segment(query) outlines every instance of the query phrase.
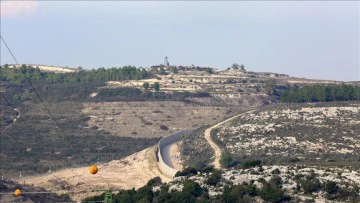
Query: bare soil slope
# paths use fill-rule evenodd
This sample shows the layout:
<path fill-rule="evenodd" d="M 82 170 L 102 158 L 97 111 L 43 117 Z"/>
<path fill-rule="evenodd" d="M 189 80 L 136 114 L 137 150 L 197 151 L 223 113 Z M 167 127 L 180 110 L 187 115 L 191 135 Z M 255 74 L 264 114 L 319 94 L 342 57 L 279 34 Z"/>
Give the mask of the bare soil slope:
<path fill-rule="evenodd" d="M 102 192 L 91 192 L 94 190 L 105 190 L 110 189 L 115 190 L 137 188 L 144 186 L 148 180 L 157 176 L 161 177 L 162 180 L 166 182 L 171 180 L 161 175 L 156 164 L 154 148 L 151 147 L 120 160 L 116 160 L 103 164 L 99 165 L 99 172 L 95 175 L 89 174 L 89 167 L 75 168 L 71 168 L 54 172 L 47 175 L 26 177 L 17 180 L 23 184 L 24 180 L 27 184 L 33 184 L 36 186 L 40 186 L 52 191 L 59 193 L 69 193 L 69 196 L 75 201 L 80 201 L 81 199 L 101 193 Z"/>

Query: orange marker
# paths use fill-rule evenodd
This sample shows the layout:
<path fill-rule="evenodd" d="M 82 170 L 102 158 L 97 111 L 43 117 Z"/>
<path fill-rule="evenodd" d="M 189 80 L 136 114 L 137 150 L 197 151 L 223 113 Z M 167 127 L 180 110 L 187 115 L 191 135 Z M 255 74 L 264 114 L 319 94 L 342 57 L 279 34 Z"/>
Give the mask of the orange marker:
<path fill-rule="evenodd" d="M 94 165 L 92 165 L 89 170 L 91 174 L 96 174 L 98 172 L 98 168 Z"/>
<path fill-rule="evenodd" d="M 21 195 L 21 190 L 20 189 L 16 189 L 14 195 L 15 193 L 16 198 L 17 197 Z"/>

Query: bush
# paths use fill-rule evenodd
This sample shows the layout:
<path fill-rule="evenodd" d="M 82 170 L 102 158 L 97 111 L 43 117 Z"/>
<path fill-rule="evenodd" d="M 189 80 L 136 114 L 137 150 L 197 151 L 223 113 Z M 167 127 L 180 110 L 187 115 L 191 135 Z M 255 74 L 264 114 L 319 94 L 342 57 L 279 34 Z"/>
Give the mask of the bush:
<path fill-rule="evenodd" d="M 219 170 L 215 170 L 205 182 L 206 184 L 215 186 L 216 185 L 220 182 L 221 178 L 221 171 Z"/>
<path fill-rule="evenodd" d="M 164 125 L 160 125 L 160 129 L 163 130 L 167 131 L 169 128 L 168 127 Z"/>
<path fill-rule="evenodd" d="M 280 174 L 280 170 L 277 168 L 275 169 L 270 173 L 275 174 Z"/>
<path fill-rule="evenodd" d="M 199 169 L 197 170 L 201 173 L 206 173 L 213 172 L 215 170 L 213 165 L 208 165 L 210 166 L 206 166 Z"/>
<path fill-rule="evenodd" d="M 197 197 L 201 195 L 203 192 L 203 190 L 198 183 L 188 180 L 184 182 L 183 192 L 185 193 L 189 193 Z"/>
<path fill-rule="evenodd" d="M 338 187 L 335 182 L 331 181 L 327 181 L 325 184 L 324 188 L 326 192 L 330 194 L 334 194 L 338 191 Z"/>
<path fill-rule="evenodd" d="M 147 182 L 147 186 L 156 186 L 161 184 L 162 182 L 161 183 L 161 178 L 160 177 L 156 177 L 151 179 Z"/>
<path fill-rule="evenodd" d="M 242 166 L 243 166 L 244 169 L 250 168 L 258 166 L 261 166 L 261 161 L 259 160 L 247 160 L 249 161 L 245 161 Z"/>
<path fill-rule="evenodd" d="M 320 189 L 320 184 L 319 180 L 318 180 L 315 178 L 311 179 L 308 179 L 304 180 L 301 182 L 301 186 L 304 191 L 305 194 L 308 194 L 316 191 Z"/>
<path fill-rule="evenodd" d="M 197 172 L 196 168 L 190 167 L 185 168 L 183 171 L 178 171 L 175 175 L 175 177 L 182 176 L 189 176 L 196 175 L 197 173 Z"/>
<path fill-rule="evenodd" d="M 283 192 L 281 188 L 281 181 L 282 181 L 280 177 L 276 176 L 277 177 L 273 177 L 268 183 L 264 183 L 263 187 L 259 192 L 259 196 L 263 199 L 267 201 L 274 202 L 280 202 L 283 198 Z"/>
<path fill-rule="evenodd" d="M 223 152 L 220 158 L 220 164 L 224 167 L 228 168 L 234 166 L 235 163 L 230 153 L 226 151 L 227 152 Z"/>

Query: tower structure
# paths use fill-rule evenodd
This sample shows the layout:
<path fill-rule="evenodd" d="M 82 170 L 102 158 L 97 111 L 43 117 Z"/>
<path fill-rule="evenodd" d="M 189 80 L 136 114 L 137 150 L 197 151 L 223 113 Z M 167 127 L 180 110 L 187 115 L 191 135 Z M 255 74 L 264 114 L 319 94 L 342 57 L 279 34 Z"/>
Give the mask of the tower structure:
<path fill-rule="evenodd" d="M 168 58 L 167 55 L 164 59 L 164 64 L 165 66 L 169 66 Z"/>

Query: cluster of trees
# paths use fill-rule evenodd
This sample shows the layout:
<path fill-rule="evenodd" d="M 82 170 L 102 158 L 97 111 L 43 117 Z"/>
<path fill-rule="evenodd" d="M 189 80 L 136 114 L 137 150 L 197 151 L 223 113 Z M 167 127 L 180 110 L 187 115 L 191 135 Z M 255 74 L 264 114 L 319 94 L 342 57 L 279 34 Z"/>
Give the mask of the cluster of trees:
<path fill-rule="evenodd" d="M 230 203 L 243 202 L 252 202 L 256 196 L 260 196 L 264 200 L 271 202 L 279 202 L 285 200 L 289 200 L 289 198 L 285 196 L 281 186 L 282 181 L 280 177 L 274 177 L 267 182 L 263 180 L 264 187 L 261 189 L 256 188 L 253 184 L 249 184 L 245 182 L 240 185 L 225 186 L 223 194 L 221 194 L 213 198 L 210 198 L 207 188 L 203 188 L 196 182 L 189 180 L 185 180 L 183 183 L 183 187 L 182 191 L 169 191 L 169 185 L 161 183 L 161 179 L 157 177 L 148 182 L 145 186 L 136 190 L 135 189 L 129 190 L 125 190 L 113 195 L 113 201 L 116 202 L 132 203 L 139 202 L 155 202 L 159 203 L 174 202 L 187 202 L 191 203 L 200 202 L 226 202 Z M 213 171 L 206 182 L 206 184 L 214 186 L 218 185 L 221 175 L 221 171 Z M 104 199 L 104 194 L 86 199 L 82 202 L 103 201 Z M 160 190 L 154 191 L 151 189 L 155 186 L 160 187 Z"/>
<path fill-rule="evenodd" d="M 357 202 L 360 200 L 360 196 L 358 195 L 359 191 L 359 187 L 357 186 L 353 186 L 348 188 L 346 187 L 339 187 L 338 184 L 332 181 L 321 182 L 317 179 L 315 174 L 314 171 L 310 171 L 309 175 L 305 175 L 299 174 L 295 175 L 295 180 L 297 184 L 297 188 L 296 189 L 297 191 L 301 191 L 305 194 L 311 194 L 314 192 L 322 191 L 326 192 L 326 193 L 325 197 L 330 200 L 346 201 L 353 202 Z"/>
<path fill-rule="evenodd" d="M 142 68 L 137 68 L 133 66 L 126 66 L 117 68 L 113 67 L 109 69 L 102 68 L 94 69 L 87 71 L 80 69 L 76 72 L 68 73 L 63 73 L 43 72 L 37 67 L 35 68 L 31 66 L 22 65 L 20 68 L 11 68 L 6 64 L 0 68 L 0 80 L 5 81 L 9 81 L 16 84 L 20 84 L 28 80 L 32 81 L 45 80 L 52 83 L 63 82 L 69 83 L 82 82 L 105 81 L 115 81 L 139 79 L 149 78 L 151 75 L 146 69 Z"/>
<path fill-rule="evenodd" d="M 280 97 L 280 101 L 285 102 L 318 102 L 339 101 L 360 100 L 360 86 L 341 84 L 343 85 L 314 85 L 301 87 L 295 86 L 291 86 L 286 90 L 282 90 Z"/>
<path fill-rule="evenodd" d="M 154 90 L 157 92 L 161 91 L 160 90 L 160 84 L 157 82 L 156 81 L 153 85 Z M 143 86 L 146 92 L 149 88 L 150 86 L 150 84 L 148 82 L 144 82 L 146 83 L 143 83 Z"/>
<path fill-rule="evenodd" d="M 232 67 L 228 67 L 227 70 L 233 69 L 236 70 L 241 70 L 242 72 L 246 72 L 245 66 L 242 64 L 240 65 L 236 63 L 235 63 L 230 66 Z"/>
<path fill-rule="evenodd" d="M 193 181 L 188 180 L 183 183 L 183 187 L 182 191 L 169 192 L 169 186 L 161 183 L 161 179 L 158 177 L 150 180 L 146 185 L 142 187 L 137 190 L 134 189 L 130 190 L 124 190 L 112 195 L 113 202 L 120 203 L 150 202 L 164 203 L 166 202 L 170 203 L 171 202 L 193 202 L 195 203 L 197 199 L 209 199 L 208 193 L 197 183 Z M 81 202 L 95 202 L 93 201 L 99 202 L 104 201 L 105 194 L 101 194 L 103 195 L 87 198 Z M 154 191 L 151 189 L 155 186 L 160 186 L 160 190 Z"/>
<path fill-rule="evenodd" d="M 40 102 L 39 97 L 44 101 L 47 102 L 76 101 L 85 101 L 93 99 L 89 97 L 90 94 L 96 91 L 98 87 L 106 85 L 102 82 L 82 83 L 49 83 L 46 81 L 38 81 L 33 83 L 33 88 L 26 83 L 17 84 L 13 84 L 6 82 L 2 84 L 6 91 L 0 93 L 0 97 L 4 97 L 12 103 L 20 103 L 25 101 L 30 100 L 36 103 Z"/>
<path fill-rule="evenodd" d="M 272 95 L 276 94 L 276 81 L 273 79 L 269 79 L 271 80 L 267 80 L 265 84 L 265 90 L 268 95 Z"/>

